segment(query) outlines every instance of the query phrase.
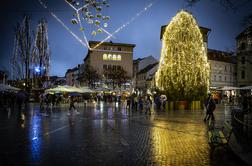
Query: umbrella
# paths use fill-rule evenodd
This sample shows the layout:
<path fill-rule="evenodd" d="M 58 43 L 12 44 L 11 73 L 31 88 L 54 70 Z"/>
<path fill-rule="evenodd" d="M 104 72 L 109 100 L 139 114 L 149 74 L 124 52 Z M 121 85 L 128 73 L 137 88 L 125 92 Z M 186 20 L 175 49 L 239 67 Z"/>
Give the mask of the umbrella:
<path fill-rule="evenodd" d="M 166 94 L 165 96 L 164 94 L 159 97 L 165 100 L 167 99 Z"/>
<path fill-rule="evenodd" d="M 239 89 L 244 90 L 252 89 L 252 86 L 248 86 L 244 87 L 240 87 Z"/>
<path fill-rule="evenodd" d="M 58 86 L 54 88 L 52 88 L 45 90 L 46 93 L 55 92 L 66 92 L 69 90 L 63 86 Z"/>
<path fill-rule="evenodd" d="M 21 89 L 8 85 L 4 84 L 0 84 L 0 91 L 18 91 Z"/>
<path fill-rule="evenodd" d="M 48 89 L 45 91 L 46 93 L 53 92 L 67 92 L 71 93 L 69 92 L 83 93 L 83 91 L 79 88 L 71 86 L 66 85 L 64 86 L 60 86 L 53 88 Z"/>
<path fill-rule="evenodd" d="M 241 89 L 239 87 L 235 87 L 227 86 L 223 86 L 225 87 L 221 88 L 221 90 L 236 90 Z"/>
<path fill-rule="evenodd" d="M 99 92 L 102 91 L 112 91 L 108 88 L 103 87 L 99 87 L 94 90 Z"/>

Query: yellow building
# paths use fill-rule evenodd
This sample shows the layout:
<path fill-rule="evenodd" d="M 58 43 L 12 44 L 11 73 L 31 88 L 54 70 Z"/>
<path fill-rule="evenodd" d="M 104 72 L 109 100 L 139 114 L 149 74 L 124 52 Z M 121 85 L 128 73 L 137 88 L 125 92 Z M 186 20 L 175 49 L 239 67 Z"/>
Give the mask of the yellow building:
<path fill-rule="evenodd" d="M 92 66 L 103 79 L 104 81 L 105 77 L 104 74 L 104 70 L 109 69 L 116 69 L 114 70 L 122 69 L 126 71 L 126 75 L 130 78 L 128 79 L 131 80 L 133 73 L 133 53 L 135 45 L 133 44 L 118 43 L 108 42 L 103 42 L 102 44 L 98 41 L 89 41 L 90 48 L 91 48 L 88 52 L 84 60 L 84 65 L 87 65 Z"/>

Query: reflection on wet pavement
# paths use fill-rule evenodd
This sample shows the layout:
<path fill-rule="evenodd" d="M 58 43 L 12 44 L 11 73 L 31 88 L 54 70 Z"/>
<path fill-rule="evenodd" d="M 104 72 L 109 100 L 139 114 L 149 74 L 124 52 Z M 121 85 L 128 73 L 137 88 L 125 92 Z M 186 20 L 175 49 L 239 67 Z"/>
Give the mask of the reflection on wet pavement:
<path fill-rule="evenodd" d="M 11 112 L 10 116 L 8 112 L 1 111 L 0 115 L 0 131 L 1 137 L 0 154 L 0 165 L 87 165 L 222 165 L 223 161 L 227 165 L 243 165 L 240 159 L 229 150 L 221 150 L 213 151 L 209 146 L 207 140 L 207 133 L 208 127 L 203 121 L 204 113 L 202 110 L 194 111 L 176 111 L 156 112 L 152 109 L 152 115 L 147 115 L 137 112 L 131 112 L 125 109 L 124 105 L 117 103 L 108 103 L 101 102 L 97 103 L 79 104 L 78 109 L 80 115 L 67 116 L 68 109 L 68 105 L 63 105 L 60 107 L 53 107 L 46 111 L 39 110 L 38 104 L 31 104 L 28 109 L 24 112 L 25 120 L 22 127 L 17 119 L 19 115 L 17 110 Z M 221 107 L 216 110 L 216 126 L 221 126 L 225 120 L 230 120 L 230 109 Z M 71 117 L 73 124 L 68 124 Z"/>

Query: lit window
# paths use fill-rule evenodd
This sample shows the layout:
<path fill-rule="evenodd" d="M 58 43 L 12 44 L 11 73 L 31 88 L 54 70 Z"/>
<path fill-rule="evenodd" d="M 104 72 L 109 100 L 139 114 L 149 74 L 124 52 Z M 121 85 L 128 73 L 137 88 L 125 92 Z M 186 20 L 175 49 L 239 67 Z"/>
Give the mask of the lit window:
<path fill-rule="evenodd" d="M 107 54 L 103 54 L 103 60 L 108 60 L 108 58 Z"/>
<path fill-rule="evenodd" d="M 121 55 L 117 55 L 117 60 L 120 61 L 121 61 Z"/>
<path fill-rule="evenodd" d="M 113 55 L 113 59 L 112 60 L 116 61 L 117 59 L 116 55 L 114 53 Z"/>
<path fill-rule="evenodd" d="M 112 60 L 112 54 L 108 54 L 108 60 Z"/>

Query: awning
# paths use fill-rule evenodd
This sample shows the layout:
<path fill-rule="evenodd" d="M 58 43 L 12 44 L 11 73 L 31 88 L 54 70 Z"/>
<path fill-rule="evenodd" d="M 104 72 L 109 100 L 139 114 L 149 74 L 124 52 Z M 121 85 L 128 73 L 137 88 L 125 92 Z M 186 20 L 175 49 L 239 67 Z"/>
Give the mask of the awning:
<path fill-rule="evenodd" d="M 21 89 L 8 85 L 4 84 L 0 84 L 0 91 L 18 91 Z"/>
<path fill-rule="evenodd" d="M 221 90 L 227 90 L 225 91 L 230 90 L 247 90 L 252 89 L 252 86 L 238 87 L 233 87 L 223 86 L 225 87 L 221 88 Z"/>

